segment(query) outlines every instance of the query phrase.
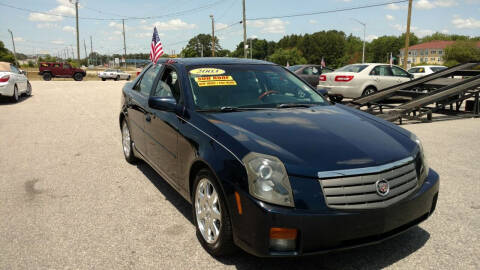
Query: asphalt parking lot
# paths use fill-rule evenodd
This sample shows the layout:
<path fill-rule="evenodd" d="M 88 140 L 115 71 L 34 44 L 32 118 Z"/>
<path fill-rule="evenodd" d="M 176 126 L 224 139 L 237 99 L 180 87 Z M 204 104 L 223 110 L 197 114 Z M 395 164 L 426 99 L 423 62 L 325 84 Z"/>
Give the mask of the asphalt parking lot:
<path fill-rule="evenodd" d="M 229 257 L 217 259 L 207 254 L 197 241 L 191 215 L 191 206 L 167 184 L 147 164 L 131 165 L 124 160 L 121 148 L 121 139 L 118 121 L 121 88 L 125 82 L 102 81 L 33 81 L 33 96 L 15 104 L 2 100 L 0 106 L 0 269 L 373 269 L 379 268 L 424 269 L 480 269 L 480 175 L 478 171 L 480 163 L 480 119 L 453 120 L 402 126 L 417 134 L 423 141 L 431 165 L 441 176 L 441 185 L 437 210 L 430 219 L 402 235 L 378 245 L 338 253 L 295 259 L 260 259 L 241 252 Z"/>

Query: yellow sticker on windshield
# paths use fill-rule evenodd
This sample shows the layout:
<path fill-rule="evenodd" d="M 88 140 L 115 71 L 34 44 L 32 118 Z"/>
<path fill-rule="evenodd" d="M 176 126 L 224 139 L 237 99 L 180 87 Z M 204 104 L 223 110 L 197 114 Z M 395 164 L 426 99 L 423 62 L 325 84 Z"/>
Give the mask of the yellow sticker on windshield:
<path fill-rule="evenodd" d="M 203 81 L 197 82 L 199 87 L 217 86 L 235 86 L 238 84 L 233 80 L 228 80 L 224 81 Z"/>
<path fill-rule="evenodd" d="M 225 70 L 214 68 L 198 68 L 190 71 L 191 74 L 200 75 L 217 75 L 224 74 L 225 72 Z"/>
<path fill-rule="evenodd" d="M 204 77 L 196 77 L 194 78 L 196 82 L 209 81 L 214 81 L 229 80 L 233 80 L 232 76 L 206 76 Z"/>

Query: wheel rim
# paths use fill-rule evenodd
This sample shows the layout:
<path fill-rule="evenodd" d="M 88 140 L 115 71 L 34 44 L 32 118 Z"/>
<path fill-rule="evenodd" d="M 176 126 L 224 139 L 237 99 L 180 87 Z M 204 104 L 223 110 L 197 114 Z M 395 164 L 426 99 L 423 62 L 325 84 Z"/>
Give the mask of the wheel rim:
<path fill-rule="evenodd" d="M 372 89 L 367 89 L 365 92 L 365 96 L 369 95 L 375 91 Z"/>
<path fill-rule="evenodd" d="M 197 226 L 204 239 L 207 243 L 211 244 L 216 242 L 219 236 L 221 227 L 221 211 L 219 199 L 218 194 L 213 185 L 207 178 L 202 178 L 197 186 L 195 197 L 195 206 Z"/>
<path fill-rule="evenodd" d="M 124 123 L 122 129 L 122 141 L 123 149 L 125 156 L 129 156 L 131 148 L 131 142 L 129 130 L 126 124 L 127 123 Z"/>

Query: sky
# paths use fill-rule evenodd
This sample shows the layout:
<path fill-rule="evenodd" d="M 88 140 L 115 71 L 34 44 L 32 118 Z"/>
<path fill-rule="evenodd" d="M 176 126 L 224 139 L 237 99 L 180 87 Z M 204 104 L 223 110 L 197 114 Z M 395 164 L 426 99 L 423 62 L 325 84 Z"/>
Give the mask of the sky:
<path fill-rule="evenodd" d="M 200 1 L 180 0 L 79 0 L 79 20 L 81 57 L 85 57 L 84 39 L 90 54 L 90 36 L 92 36 L 93 50 L 102 54 L 123 53 L 122 18 L 132 18 L 125 20 L 127 53 L 149 52 L 153 26 L 157 26 L 164 49 L 166 53 L 180 52 L 190 38 L 200 33 L 211 34 L 211 14 L 215 19 L 216 35 L 220 40 L 220 46 L 233 51 L 243 38 L 242 25 L 238 23 L 242 18 L 242 0 L 204 0 Z M 247 37 L 277 41 L 285 35 L 312 33 L 325 30 L 339 30 L 363 38 L 363 27 L 357 20 L 366 24 L 366 39 L 370 41 L 382 35 L 399 35 L 406 30 L 407 10 L 407 2 L 372 8 L 307 16 L 257 20 L 252 19 L 292 14 L 324 11 L 390 2 L 395 0 L 301 0 L 294 1 L 277 0 L 246 0 Z M 48 53 L 54 55 L 67 50 L 76 52 L 75 19 L 68 16 L 75 16 L 74 5 L 68 0 L 0 0 L 0 38 L 11 51 L 12 45 L 8 29 L 13 31 L 17 51 L 25 54 Z M 475 36 L 480 36 L 480 0 L 414 0 L 412 15 L 412 31 L 420 37 L 437 32 Z M 66 16 L 62 17 L 32 12 L 37 11 Z M 14 9 L 5 5 L 31 10 L 29 11 Z"/>

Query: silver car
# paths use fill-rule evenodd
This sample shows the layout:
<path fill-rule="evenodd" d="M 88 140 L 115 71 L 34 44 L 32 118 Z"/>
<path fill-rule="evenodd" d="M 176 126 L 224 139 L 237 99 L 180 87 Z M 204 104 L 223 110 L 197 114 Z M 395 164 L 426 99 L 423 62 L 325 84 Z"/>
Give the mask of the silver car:
<path fill-rule="evenodd" d="M 30 83 L 24 73 L 12 64 L 5 62 L 0 62 L 0 96 L 5 96 L 10 97 L 16 103 L 21 95 L 25 95 L 30 96 L 32 92 L 32 88 Z"/>
<path fill-rule="evenodd" d="M 415 76 L 413 77 L 415 78 L 419 78 L 445 69 L 448 67 L 442 66 L 417 66 L 408 70 L 408 72 Z"/>
<path fill-rule="evenodd" d="M 121 70 L 117 69 L 108 69 L 106 70 L 98 73 L 98 77 L 102 79 L 102 81 L 104 81 L 108 79 L 118 80 L 123 79 L 130 80 L 131 76 L 130 74 Z"/>
<path fill-rule="evenodd" d="M 394 65 L 375 63 L 368 63 L 364 64 L 354 64 L 345 66 L 330 73 L 322 74 L 317 89 L 326 89 L 329 95 L 333 95 L 351 98 L 355 98 L 367 95 L 376 91 L 411 80 L 413 76 L 403 69 Z"/>

